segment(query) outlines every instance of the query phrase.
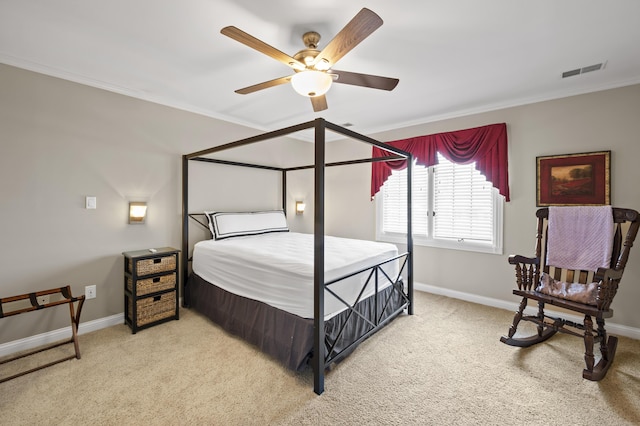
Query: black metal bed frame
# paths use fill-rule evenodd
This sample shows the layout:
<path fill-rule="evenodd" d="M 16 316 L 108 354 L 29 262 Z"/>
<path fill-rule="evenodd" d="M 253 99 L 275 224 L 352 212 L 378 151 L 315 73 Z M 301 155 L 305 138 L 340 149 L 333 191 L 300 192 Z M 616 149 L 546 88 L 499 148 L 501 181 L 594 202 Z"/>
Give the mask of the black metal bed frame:
<path fill-rule="evenodd" d="M 412 295 L 404 292 L 402 274 L 410 256 L 408 251 L 372 266 L 348 274 L 325 283 L 325 290 L 342 303 L 348 311 L 347 318 L 339 329 L 332 342 L 327 336 L 325 343 L 326 351 L 324 366 L 328 369 L 331 364 L 340 360 L 349 353 L 351 348 L 356 346 L 361 342 L 376 332 L 402 312 L 406 308 L 412 307 Z M 355 301 L 351 305 L 331 290 L 330 286 L 350 277 L 370 271 L 366 280 L 363 284 Z M 354 314 L 364 321 L 370 328 L 361 334 L 347 346 L 338 351 L 335 350 L 335 345 L 347 327 L 348 321 Z M 364 291 L 373 278 L 374 285 L 373 304 L 374 310 L 373 319 L 368 318 L 358 311 L 357 306 L 362 299 Z M 379 284 L 379 276 L 380 272 L 390 282 L 393 288 L 386 297 L 382 308 L 378 310 Z M 382 268 L 383 265 L 400 259 L 404 260 L 393 280 Z M 405 301 L 391 313 L 385 316 L 385 312 L 395 292 Z M 314 354 L 319 353 L 314 350 Z"/>
<path fill-rule="evenodd" d="M 188 291 L 187 284 L 189 254 L 189 219 L 191 215 L 188 210 L 189 161 L 197 161 L 278 171 L 282 173 L 282 205 L 286 215 L 286 192 L 287 172 L 306 169 L 314 169 L 314 343 L 313 356 L 311 361 L 314 374 L 314 392 L 319 395 L 324 391 L 324 370 L 333 362 L 337 361 L 350 348 L 374 333 L 406 308 L 409 315 L 413 315 L 413 248 L 411 210 L 412 191 L 411 187 L 412 155 L 409 153 L 329 122 L 321 118 L 314 120 L 192 153 L 183 155 L 182 160 L 182 269 L 184 288 L 183 300 L 187 300 Z M 405 301 L 402 307 L 384 320 L 379 320 L 377 311 L 373 323 L 364 318 L 373 327 L 347 347 L 334 355 L 332 350 L 324 356 L 317 356 L 324 353 L 325 338 L 324 315 L 324 290 L 328 291 L 337 297 L 328 287 L 344 277 L 325 283 L 324 276 L 324 253 L 325 167 L 397 160 L 406 158 L 408 167 L 407 182 L 407 252 L 384 262 L 348 275 L 350 276 L 371 270 L 365 288 L 372 276 L 375 276 L 376 298 L 378 293 L 378 273 L 386 274 L 380 265 L 401 258 L 405 258 L 395 280 L 388 277 L 397 292 L 398 286 Z M 215 153 L 287 135 L 311 128 L 314 128 L 314 165 L 284 168 L 255 164 L 236 162 L 204 157 Z M 380 148 L 392 154 L 385 157 L 370 158 L 330 163 L 325 162 L 325 135 L 327 129 L 345 136 Z M 404 286 L 401 275 L 406 266 L 407 277 L 407 293 L 401 291 Z M 360 315 L 354 307 L 343 301 L 350 311 L 349 316 L 353 314 Z"/>

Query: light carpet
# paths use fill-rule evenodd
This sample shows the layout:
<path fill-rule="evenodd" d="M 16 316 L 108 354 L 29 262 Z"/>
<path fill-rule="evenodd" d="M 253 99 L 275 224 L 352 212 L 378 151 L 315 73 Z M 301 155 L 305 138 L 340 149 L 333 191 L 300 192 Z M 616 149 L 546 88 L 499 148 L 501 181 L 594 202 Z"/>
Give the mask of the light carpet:
<path fill-rule="evenodd" d="M 268 425 L 520 425 L 640 425 L 640 341 L 621 337 L 614 365 L 601 383 L 582 379 L 584 347 L 580 338 L 559 334 L 544 343 L 526 349 L 511 347 L 498 341 L 511 324 L 512 312 L 416 291 L 414 316 L 402 316 L 362 344 L 355 352 L 325 375 L 325 392 L 319 397 L 312 391 L 313 372 L 293 373 L 196 313 L 183 308 L 179 319 L 132 334 L 127 326 L 119 325 L 80 336 L 81 360 L 73 360 L 0 384 L 0 422 L 4 425 Z M 71 345 L 0 367 L 0 378 L 62 352 L 73 353 Z"/>

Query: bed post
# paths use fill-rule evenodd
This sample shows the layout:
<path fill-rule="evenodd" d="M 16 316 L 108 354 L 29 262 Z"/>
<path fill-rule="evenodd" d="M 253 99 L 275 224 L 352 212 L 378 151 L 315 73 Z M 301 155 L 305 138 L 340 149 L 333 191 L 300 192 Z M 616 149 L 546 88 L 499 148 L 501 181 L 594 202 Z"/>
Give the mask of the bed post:
<path fill-rule="evenodd" d="M 286 218 L 287 214 L 287 193 L 286 195 L 287 187 L 287 172 L 286 170 L 282 170 L 282 208 Z"/>
<path fill-rule="evenodd" d="M 325 354 L 324 343 L 325 337 L 324 326 L 324 211 L 325 139 L 325 121 L 319 117 L 315 122 L 315 132 L 314 203 L 314 349 L 312 363 L 314 374 L 314 392 L 319 395 L 324 392 L 324 382 Z"/>
<path fill-rule="evenodd" d="M 182 247 L 181 264 L 183 289 L 182 293 L 183 303 L 183 307 L 188 307 L 189 305 L 187 280 L 188 276 L 188 262 L 189 254 L 188 250 L 189 232 L 188 199 L 188 160 L 186 155 L 182 155 Z"/>
<path fill-rule="evenodd" d="M 409 315 L 413 315 L 414 306 L 413 299 L 413 249 L 412 226 L 412 171 L 413 167 L 412 160 L 412 155 L 409 155 L 406 160 L 407 162 L 407 251 L 409 254 L 407 268 L 407 292 L 409 300 L 408 313 Z"/>

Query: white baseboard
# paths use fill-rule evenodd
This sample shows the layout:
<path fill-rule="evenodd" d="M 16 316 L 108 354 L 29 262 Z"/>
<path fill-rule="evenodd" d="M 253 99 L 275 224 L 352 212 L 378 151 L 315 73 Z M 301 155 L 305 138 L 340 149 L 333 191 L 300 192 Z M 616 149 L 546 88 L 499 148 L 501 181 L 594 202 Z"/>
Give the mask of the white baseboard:
<path fill-rule="evenodd" d="M 71 336 L 71 326 L 6 343 L 0 345 L 0 358 L 18 352 L 31 349 L 63 340 Z M 415 290 L 462 300 L 516 312 L 519 301 L 510 302 L 457 291 L 421 283 L 413 282 Z M 114 315 L 88 322 L 80 323 L 78 334 L 83 334 L 124 323 L 124 313 Z M 640 329 L 608 322 L 606 327 L 609 333 L 640 340 Z M 582 322 L 583 318 L 568 314 L 561 314 L 565 318 L 575 322 Z M 524 311 L 528 314 L 535 314 L 538 308 L 529 307 Z M 505 333 L 508 328 L 509 324 L 505 324 Z"/>
<path fill-rule="evenodd" d="M 0 357 L 10 355 L 14 353 L 27 350 L 61 341 L 71 337 L 71 326 L 9 342 L 0 345 Z M 78 331 L 79 335 L 87 333 L 115 325 L 124 324 L 124 313 L 120 313 L 115 315 L 87 322 L 81 322 Z"/>
<path fill-rule="evenodd" d="M 0 357 L 6 356 L 18 352 L 27 350 L 61 341 L 71 337 L 71 326 L 9 342 L 0 345 Z M 80 323 L 78 331 L 79 335 L 95 331 L 115 325 L 124 324 L 124 312 L 96 320 Z M 182 306 L 182 297 L 179 297 L 179 306 Z"/>
<path fill-rule="evenodd" d="M 507 310 L 515 312 L 518 308 L 519 300 L 512 302 L 457 291 L 421 283 L 414 282 L 414 289 L 420 291 L 444 296 L 493 307 Z M 610 322 L 606 322 L 606 329 L 608 333 L 627 337 L 640 340 L 640 329 Z M 577 323 L 582 323 L 584 317 L 563 313 L 557 314 L 564 318 Z M 534 307 L 529 306 L 525 310 L 526 315 L 535 315 L 537 312 L 537 305 Z M 510 323 L 504 327 L 506 332 Z"/>

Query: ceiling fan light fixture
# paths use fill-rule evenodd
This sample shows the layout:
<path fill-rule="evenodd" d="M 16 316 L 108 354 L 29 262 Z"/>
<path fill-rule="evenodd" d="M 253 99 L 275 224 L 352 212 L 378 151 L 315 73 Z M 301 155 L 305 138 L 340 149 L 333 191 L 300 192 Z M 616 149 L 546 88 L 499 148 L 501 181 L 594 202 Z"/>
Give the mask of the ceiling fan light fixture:
<path fill-rule="evenodd" d="M 322 58 L 315 66 L 314 68 L 321 71 L 325 71 L 329 69 L 330 68 L 330 64 L 328 60 L 324 58 Z"/>
<path fill-rule="evenodd" d="M 290 65 L 293 69 L 300 70 L 304 70 L 304 67 L 298 62 L 289 62 L 289 67 Z"/>
<path fill-rule="evenodd" d="M 302 71 L 295 74 L 291 77 L 291 84 L 296 92 L 303 96 L 312 97 L 324 95 L 330 88 L 333 81 L 333 78 L 328 74 L 324 72 L 311 70 L 305 70 L 307 71 Z"/>

